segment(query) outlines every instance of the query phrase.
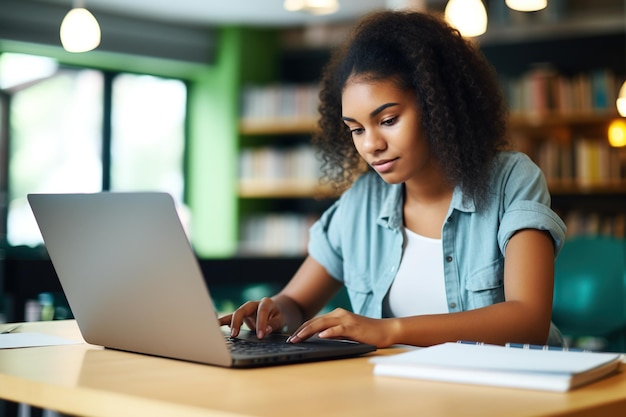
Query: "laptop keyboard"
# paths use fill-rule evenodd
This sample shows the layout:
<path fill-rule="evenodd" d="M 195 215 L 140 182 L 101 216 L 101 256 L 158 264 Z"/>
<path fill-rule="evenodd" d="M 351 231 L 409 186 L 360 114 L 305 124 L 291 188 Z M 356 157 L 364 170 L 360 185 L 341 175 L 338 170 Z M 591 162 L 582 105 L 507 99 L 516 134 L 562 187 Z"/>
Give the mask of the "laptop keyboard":
<path fill-rule="evenodd" d="M 300 352 L 310 350 L 310 348 L 300 345 L 282 342 L 280 343 L 265 342 L 259 341 L 258 342 L 236 338 L 226 337 L 226 343 L 231 352 L 239 354 L 264 354 Z"/>

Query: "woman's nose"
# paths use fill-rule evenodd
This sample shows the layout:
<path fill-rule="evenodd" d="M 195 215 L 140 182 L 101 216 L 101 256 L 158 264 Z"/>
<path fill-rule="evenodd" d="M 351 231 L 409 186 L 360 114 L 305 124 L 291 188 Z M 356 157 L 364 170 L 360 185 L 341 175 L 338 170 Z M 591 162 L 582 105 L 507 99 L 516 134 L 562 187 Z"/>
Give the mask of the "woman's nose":
<path fill-rule="evenodd" d="M 376 132 L 371 132 L 371 131 L 366 134 L 362 144 L 363 151 L 369 153 L 373 153 L 382 150 L 386 147 L 386 142 L 382 136 Z"/>

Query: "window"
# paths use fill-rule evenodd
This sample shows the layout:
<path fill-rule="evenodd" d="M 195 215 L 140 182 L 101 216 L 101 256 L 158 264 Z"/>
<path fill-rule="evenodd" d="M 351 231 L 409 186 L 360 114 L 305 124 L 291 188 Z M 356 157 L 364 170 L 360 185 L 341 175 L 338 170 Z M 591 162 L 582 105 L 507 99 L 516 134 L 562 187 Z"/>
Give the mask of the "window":
<path fill-rule="evenodd" d="M 96 192 L 102 190 L 129 191 L 168 191 L 182 207 L 184 187 L 183 161 L 185 140 L 186 87 L 183 81 L 144 75 L 117 73 L 107 73 L 92 69 L 62 67 L 53 60 L 16 54 L 2 54 L 0 58 L 0 88 L 9 93 L 8 115 L 10 128 L 9 144 L 7 238 L 9 245 L 38 245 L 43 241 L 26 199 L 27 193 L 84 192 Z M 40 68 L 38 72 L 32 72 L 32 68 Z"/>
<path fill-rule="evenodd" d="M 167 191 L 180 200 L 183 194 L 182 162 L 184 151 L 184 131 L 186 100 L 185 84 L 177 80 L 168 80 L 145 75 L 120 74 L 113 80 L 111 162 L 111 189 L 120 191 L 141 190 L 149 189 Z"/>

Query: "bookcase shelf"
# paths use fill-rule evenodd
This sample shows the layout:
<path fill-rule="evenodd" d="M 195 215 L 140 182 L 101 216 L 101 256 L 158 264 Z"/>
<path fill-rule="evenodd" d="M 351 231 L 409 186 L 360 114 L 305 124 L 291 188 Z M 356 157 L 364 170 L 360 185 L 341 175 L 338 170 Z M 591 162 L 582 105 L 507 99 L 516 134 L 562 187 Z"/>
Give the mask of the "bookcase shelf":
<path fill-rule="evenodd" d="M 240 180 L 238 193 L 241 198 L 331 198 L 335 196 L 331 188 L 320 185 L 318 178 L 302 179 L 281 178 L 272 180 L 264 179 L 252 179 Z"/>
<path fill-rule="evenodd" d="M 572 184 L 571 182 L 555 181 L 549 181 L 548 184 L 552 196 L 579 196 L 582 198 L 598 196 L 602 195 L 607 196 L 615 195 L 617 196 L 622 195 L 625 203 L 626 201 L 626 180 L 623 180 L 618 183 L 611 182 L 592 184 L 588 185 Z M 622 208 L 626 209 L 626 205 Z"/>
<path fill-rule="evenodd" d="M 552 197 L 552 206 L 563 218 L 568 228 L 568 238 L 581 235 L 605 235 L 621 238 L 626 237 L 626 149 L 611 147 L 608 142 L 608 128 L 611 122 L 621 118 L 615 108 L 615 100 L 621 81 L 614 68 L 582 68 L 566 76 L 558 72 L 558 64 L 551 64 L 547 73 L 544 68 L 532 66 L 516 80 L 506 79 L 504 87 L 509 94 L 508 99 L 514 101 L 509 121 L 509 134 L 513 148 L 528 154 L 539 166 L 545 174 Z"/>
<path fill-rule="evenodd" d="M 242 135 L 287 135 L 310 134 L 317 129 L 317 119 L 313 116 L 308 117 L 294 118 L 281 117 L 252 119 L 241 119 L 239 130 Z"/>
<path fill-rule="evenodd" d="M 320 185 L 320 163 L 314 151 L 310 140 L 317 127 L 318 84 L 310 81 L 292 82 L 284 81 L 283 85 L 275 82 L 245 85 L 242 95 L 242 112 L 239 124 L 240 143 L 238 188 L 237 193 L 239 201 L 239 254 L 247 255 L 278 257 L 287 256 L 304 256 L 308 240 L 308 229 L 335 197 L 329 187 Z"/>
<path fill-rule="evenodd" d="M 557 127 L 577 128 L 581 126 L 606 125 L 612 120 L 622 118 L 616 111 L 608 110 L 593 112 L 584 112 L 582 111 L 569 113 L 555 112 L 550 112 L 536 115 L 519 112 L 515 112 L 511 113 L 509 120 L 510 127 L 516 130 L 520 130 L 545 129 Z"/>

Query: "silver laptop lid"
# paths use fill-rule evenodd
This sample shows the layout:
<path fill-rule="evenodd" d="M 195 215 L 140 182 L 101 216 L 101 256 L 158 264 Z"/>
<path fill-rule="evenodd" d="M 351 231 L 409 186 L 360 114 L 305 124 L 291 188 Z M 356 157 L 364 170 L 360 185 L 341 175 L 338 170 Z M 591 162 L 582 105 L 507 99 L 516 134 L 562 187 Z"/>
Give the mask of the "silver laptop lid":
<path fill-rule="evenodd" d="M 45 244 L 73 313 L 86 342 L 117 349 L 225 366 L 231 366 L 231 357 L 225 344 L 208 289 L 186 234 L 178 218 L 174 202 L 169 194 L 148 192 L 134 193 L 113 193 L 104 192 L 91 194 L 30 194 L 28 199 L 40 228 Z"/>

